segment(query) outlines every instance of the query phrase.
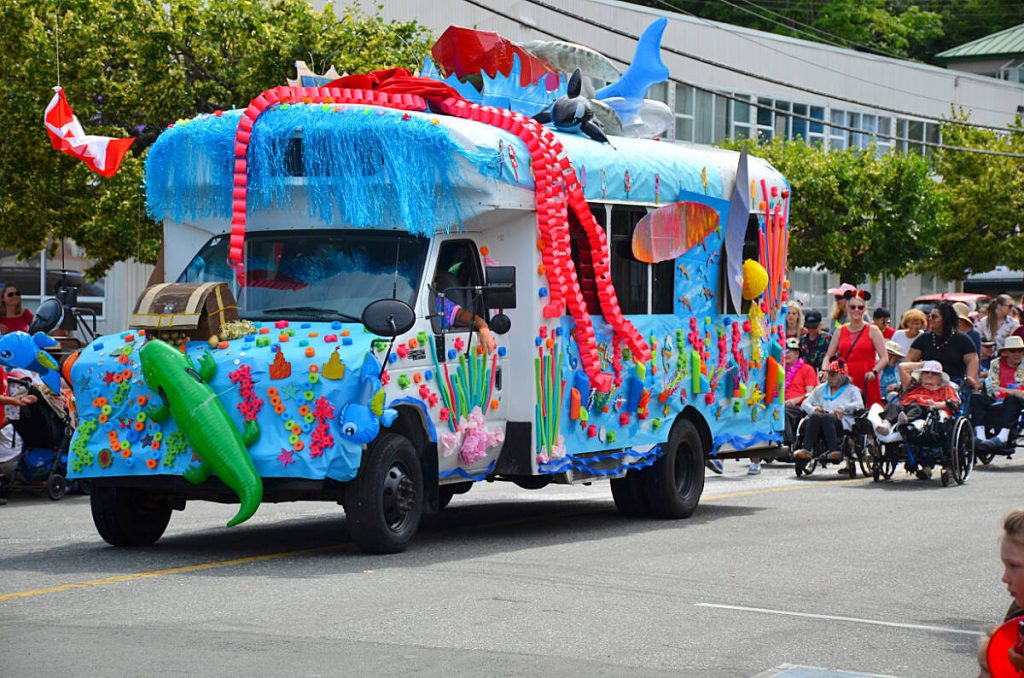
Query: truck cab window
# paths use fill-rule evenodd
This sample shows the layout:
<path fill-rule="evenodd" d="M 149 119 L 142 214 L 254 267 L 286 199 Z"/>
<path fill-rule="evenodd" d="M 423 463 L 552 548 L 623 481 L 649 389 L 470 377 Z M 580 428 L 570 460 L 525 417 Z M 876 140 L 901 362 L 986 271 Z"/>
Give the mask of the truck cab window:
<path fill-rule="evenodd" d="M 447 241 L 441 244 L 431 286 L 431 307 L 432 326 L 436 334 L 445 329 L 468 330 L 473 326 L 459 310 L 467 310 L 480 317 L 486 317 L 482 296 L 467 289 L 453 289 L 464 287 L 483 285 L 483 275 L 476 244 L 470 240 L 459 239 Z"/>

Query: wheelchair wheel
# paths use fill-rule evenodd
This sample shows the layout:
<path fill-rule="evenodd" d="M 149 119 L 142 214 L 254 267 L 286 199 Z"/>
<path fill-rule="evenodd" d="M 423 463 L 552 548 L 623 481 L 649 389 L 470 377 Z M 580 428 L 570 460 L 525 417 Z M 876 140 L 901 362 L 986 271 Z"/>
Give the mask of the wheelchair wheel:
<path fill-rule="evenodd" d="M 877 442 L 872 436 L 865 434 L 856 435 L 856 452 L 857 462 L 864 477 L 873 476 L 874 470 L 874 459 L 878 452 L 878 447 Z"/>
<path fill-rule="evenodd" d="M 973 434 L 966 419 L 960 418 L 955 422 L 944 465 L 943 482 L 947 485 L 947 470 L 949 477 L 959 485 L 964 484 L 969 477 L 974 463 L 974 457 Z"/>
<path fill-rule="evenodd" d="M 795 459 L 795 472 L 798 477 L 805 475 L 810 476 L 817 467 L 817 459 L 813 458 L 806 460 Z"/>

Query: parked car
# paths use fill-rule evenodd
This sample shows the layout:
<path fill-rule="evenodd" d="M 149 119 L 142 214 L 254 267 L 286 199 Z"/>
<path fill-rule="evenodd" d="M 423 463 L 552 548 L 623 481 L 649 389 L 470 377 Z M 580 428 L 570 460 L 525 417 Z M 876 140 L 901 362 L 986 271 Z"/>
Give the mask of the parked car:
<path fill-rule="evenodd" d="M 973 310 L 983 312 L 987 306 L 991 298 L 987 295 L 974 293 L 939 293 L 919 296 L 912 302 L 912 308 L 919 309 L 927 315 L 936 304 L 943 301 L 948 301 L 952 303 L 961 302 L 965 303 Z"/>

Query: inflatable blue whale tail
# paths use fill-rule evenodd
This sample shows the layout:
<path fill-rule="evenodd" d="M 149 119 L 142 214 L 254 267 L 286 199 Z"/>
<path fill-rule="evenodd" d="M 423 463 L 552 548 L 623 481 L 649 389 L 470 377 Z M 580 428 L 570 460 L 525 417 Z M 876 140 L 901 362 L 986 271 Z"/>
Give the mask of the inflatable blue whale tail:
<path fill-rule="evenodd" d="M 634 58 L 624 75 L 616 82 L 597 91 L 595 98 L 601 100 L 614 97 L 621 97 L 625 99 L 643 99 L 649 87 L 668 78 L 669 70 L 662 61 L 660 56 L 661 42 L 668 20 L 662 17 L 650 24 L 641 36 L 637 46 Z"/>

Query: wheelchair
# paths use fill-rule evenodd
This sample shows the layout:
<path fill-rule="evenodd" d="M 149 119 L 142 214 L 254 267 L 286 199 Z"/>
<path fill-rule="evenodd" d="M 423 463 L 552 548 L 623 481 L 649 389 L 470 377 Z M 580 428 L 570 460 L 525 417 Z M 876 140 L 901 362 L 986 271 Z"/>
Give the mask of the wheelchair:
<path fill-rule="evenodd" d="M 1010 460 L 1016 452 L 1018 445 L 1024 445 L 1024 408 L 1021 413 L 1016 423 L 1010 428 L 1007 443 L 1003 444 L 996 439 L 991 439 L 982 443 L 976 443 L 975 452 L 976 461 L 984 465 L 992 463 L 996 456 L 1004 456 Z"/>
<path fill-rule="evenodd" d="M 811 459 L 803 460 L 793 457 L 796 476 L 810 475 L 819 467 L 823 469 L 830 464 L 845 463 L 844 472 L 852 478 L 857 477 L 858 466 L 865 476 L 870 473 L 869 441 L 872 431 L 869 423 L 862 419 L 866 410 L 857 410 L 854 414 L 854 427 L 849 430 L 843 427 L 840 443 L 841 457 L 839 461 L 828 462 L 824 439 L 819 438 L 813 450 L 808 450 L 811 454 Z M 799 448 L 799 441 L 802 441 L 808 417 L 804 416 L 798 423 L 791 448 L 792 452 Z M 862 425 L 862 420 L 866 426 Z"/>
<path fill-rule="evenodd" d="M 869 436 L 867 454 L 870 465 L 870 474 L 875 482 L 890 479 L 901 464 L 910 472 L 915 472 L 922 466 L 942 466 L 940 477 L 943 487 L 953 483 L 961 485 L 968 481 L 975 462 L 975 447 L 973 430 L 969 416 L 970 391 L 965 391 L 960 410 L 944 422 L 935 411 L 928 412 L 923 430 L 910 434 L 901 434 L 900 439 L 882 443 L 875 435 Z"/>

